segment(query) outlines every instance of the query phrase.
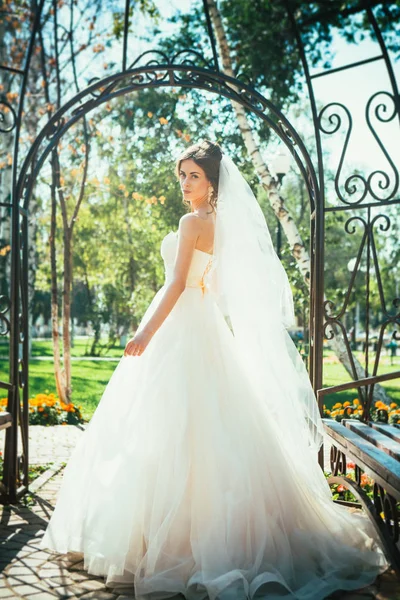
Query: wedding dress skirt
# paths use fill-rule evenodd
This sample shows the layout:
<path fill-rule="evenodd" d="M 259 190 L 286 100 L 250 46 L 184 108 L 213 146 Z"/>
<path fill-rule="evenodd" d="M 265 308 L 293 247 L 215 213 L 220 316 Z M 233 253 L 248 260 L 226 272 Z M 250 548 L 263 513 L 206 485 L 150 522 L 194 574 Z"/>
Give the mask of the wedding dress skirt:
<path fill-rule="evenodd" d="M 74 450 L 65 469 L 57 503 L 40 546 L 62 553 L 83 552 L 84 568 L 94 575 L 104 575 L 106 586 L 129 589 L 139 598 L 169 598 L 181 593 L 189 600 L 295 599 L 321 600 L 337 589 L 351 590 L 366 586 L 389 567 L 373 527 L 365 516 L 349 512 L 345 507 L 333 503 L 330 489 L 314 455 L 307 463 L 296 461 L 296 452 L 289 453 L 290 441 L 278 430 L 265 406 L 256 396 L 240 365 L 233 335 L 212 295 L 202 287 L 202 277 L 212 257 L 196 248 L 184 292 L 141 356 L 123 356 L 111 377 L 93 417 Z M 170 232 L 161 244 L 167 281 L 172 272 L 177 240 L 176 232 Z M 156 293 L 139 327 L 148 321 L 161 299 L 165 285 Z M 279 403 L 279 384 L 271 374 L 271 396 Z M 310 488 L 305 474 L 308 469 L 319 483 Z"/>

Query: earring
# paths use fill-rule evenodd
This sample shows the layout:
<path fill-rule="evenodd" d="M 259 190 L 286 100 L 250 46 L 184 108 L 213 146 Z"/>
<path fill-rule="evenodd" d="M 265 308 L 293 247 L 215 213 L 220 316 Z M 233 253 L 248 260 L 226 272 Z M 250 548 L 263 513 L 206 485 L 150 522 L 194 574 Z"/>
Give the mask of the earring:
<path fill-rule="evenodd" d="M 212 186 L 209 186 L 208 191 L 208 201 L 210 202 L 214 193 L 214 190 Z"/>

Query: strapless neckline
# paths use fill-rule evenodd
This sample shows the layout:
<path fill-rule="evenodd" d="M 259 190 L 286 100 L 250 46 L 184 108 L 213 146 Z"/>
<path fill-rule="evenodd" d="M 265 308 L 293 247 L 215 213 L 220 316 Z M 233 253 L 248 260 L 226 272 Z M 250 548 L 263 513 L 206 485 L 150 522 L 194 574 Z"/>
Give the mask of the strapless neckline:
<path fill-rule="evenodd" d="M 206 255 L 210 257 L 210 258 L 214 257 L 214 254 L 209 253 L 201 250 L 197 248 L 194 248 L 195 251 L 201 252 L 201 253 Z M 174 233 L 172 234 L 177 235 L 178 231 L 170 230 L 170 233 Z"/>

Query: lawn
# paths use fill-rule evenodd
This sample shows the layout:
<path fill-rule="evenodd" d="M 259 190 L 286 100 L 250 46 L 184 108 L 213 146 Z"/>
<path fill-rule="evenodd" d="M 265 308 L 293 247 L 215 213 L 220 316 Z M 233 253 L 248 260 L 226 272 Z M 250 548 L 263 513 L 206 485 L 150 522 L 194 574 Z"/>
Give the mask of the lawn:
<path fill-rule="evenodd" d="M 324 365 L 323 369 L 324 375 L 324 387 L 329 387 L 350 381 L 351 378 L 345 369 L 336 357 L 332 351 L 324 351 Z M 344 391 L 325 396 L 324 401 L 325 405 L 329 409 L 337 402 L 351 401 L 357 397 L 357 389 Z M 393 359 L 394 365 L 390 364 L 391 360 L 389 356 L 383 355 L 380 361 L 380 367 L 377 374 L 389 373 L 400 370 L 400 357 L 398 356 Z M 381 384 L 387 391 L 392 401 L 397 402 L 400 407 L 400 379 L 384 382 Z M 363 360 L 363 356 L 361 352 L 354 352 L 361 364 L 364 364 Z M 373 362 L 374 356 L 369 362 L 369 375 L 371 375 L 373 366 Z"/>
<path fill-rule="evenodd" d="M 111 358 L 115 360 L 104 361 L 85 359 L 87 360 L 78 360 L 85 355 L 86 341 L 78 339 L 72 351 L 72 377 L 73 399 L 74 404 L 82 406 L 81 411 L 84 418 L 89 420 L 96 408 L 111 376 L 123 354 L 123 347 L 115 347 L 106 354 L 107 358 Z M 39 360 L 39 356 L 52 356 L 52 345 L 50 341 L 35 341 L 32 345 L 32 357 L 29 364 L 30 397 L 40 393 L 56 393 L 54 381 L 53 364 L 51 360 Z M 340 383 L 350 381 L 350 377 L 331 351 L 325 349 L 324 356 L 324 388 Z M 357 390 L 350 390 L 326 396 L 324 400 L 325 405 L 329 409 L 337 402 L 350 401 L 357 397 Z M 389 394 L 392 401 L 396 402 L 400 405 L 400 379 L 382 383 Z M 400 370 L 400 357 L 396 357 L 392 366 L 388 356 L 382 356 L 380 373 Z M 0 363 L 0 378 L 8 381 L 8 362 L 3 359 Z M 362 356 L 358 353 L 358 358 L 362 361 Z"/>

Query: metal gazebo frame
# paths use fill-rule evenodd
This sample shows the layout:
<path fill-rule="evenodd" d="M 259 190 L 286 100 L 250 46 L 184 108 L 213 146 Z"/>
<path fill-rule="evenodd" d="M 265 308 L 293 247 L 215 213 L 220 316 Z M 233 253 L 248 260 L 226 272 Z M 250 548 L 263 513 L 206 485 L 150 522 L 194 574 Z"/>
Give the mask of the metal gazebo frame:
<path fill-rule="evenodd" d="M 0 381 L 0 387 L 8 392 L 7 414 L 3 416 L 6 434 L 4 473 L 0 491 L 3 502 L 16 502 L 28 489 L 29 446 L 28 441 L 29 420 L 28 391 L 29 382 L 28 280 L 28 232 L 29 202 L 37 176 L 48 155 L 71 126 L 97 107 L 119 96 L 148 88 L 175 87 L 196 88 L 234 100 L 268 124 L 289 150 L 300 172 L 309 196 L 311 233 L 310 338 L 309 373 L 321 410 L 324 395 L 351 388 L 357 388 L 364 407 L 364 420 L 369 418 L 375 383 L 400 376 L 400 372 L 377 375 L 384 332 L 389 325 L 400 325 L 400 313 L 390 314 L 386 307 L 374 237 L 374 225 L 381 218 L 387 228 L 391 223 L 387 215 L 372 216 L 371 210 L 375 207 L 392 206 L 400 203 L 398 170 L 383 145 L 372 123 L 373 100 L 382 94 L 386 101 L 385 108 L 375 108 L 374 116 L 382 122 L 389 122 L 400 116 L 398 90 L 387 50 L 371 7 L 366 10 L 382 51 L 381 59 L 385 62 L 393 93 L 377 92 L 368 103 L 366 114 L 367 124 L 387 159 L 393 176 L 377 171 L 366 177 L 353 175 L 341 182 L 341 171 L 351 130 L 351 114 L 343 104 L 331 103 L 318 112 L 312 80 L 325 74 L 311 75 L 301 34 L 302 25 L 291 1 L 287 1 L 288 13 L 298 45 L 309 92 L 317 151 L 317 165 L 316 169 L 300 136 L 285 116 L 249 83 L 225 75 L 220 69 L 207 0 L 203 0 L 209 40 L 213 58 L 209 62 L 199 53 L 188 49 L 170 57 L 156 50 L 144 53 L 131 64 L 127 64 L 127 48 L 130 1 L 125 4 L 122 71 L 92 82 L 62 106 L 51 118 L 35 139 L 18 171 L 19 141 L 26 87 L 35 40 L 41 26 L 41 18 L 45 0 L 39 0 L 35 14 L 24 69 L 20 70 L 4 66 L 0 67 L 21 77 L 19 107 L 16 113 L 7 101 L 3 100 L 14 120 L 7 132 L 14 130 L 11 201 L 1 205 L 11 210 L 11 280 L 10 297 L 1 297 L 4 307 L 0 312 L 4 336 L 10 335 L 10 381 Z M 377 352 L 377 360 L 370 375 L 367 368 L 363 379 L 357 372 L 343 321 L 364 250 L 367 252 L 367 291 L 365 299 L 368 313 L 370 299 L 369 268 L 372 263 L 376 273 L 384 317 Z M 324 281 L 325 217 L 330 212 L 349 211 L 353 211 L 345 226 L 345 231 L 351 235 L 355 222 L 364 225 L 364 234 L 342 307 L 335 312 L 335 305 L 324 296 Z M 323 336 L 331 336 L 340 331 L 352 365 L 353 382 L 323 389 Z M 325 187 L 321 132 L 333 135 L 343 126 L 343 119 L 338 113 L 339 109 L 347 115 L 348 125 L 345 144 L 335 180 L 338 204 L 330 207 L 325 203 Z M 390 190 L 384 199 L 378 194 L 374 186 L 375 179 L 380 176 L 379 191 Z M 366 211 L 366 218 L 354 215 L 355 210 Z M 393 104 L 392 111 L 384 116 L 388 101 Z M 18 455 L 18 439 L 20 433 L 22 452 Z M 400 299 L 394 299 L 393 304 L 399 308 Z M 342 68 L 356 68 L 360 62 Z M 368 343 L 366 349 L 366 365 L 368 365 Z M 321 467 L 323 463 L 323 452 L 320 456 Z M 363 187 L 360 193 L 357 183 Z"/>

